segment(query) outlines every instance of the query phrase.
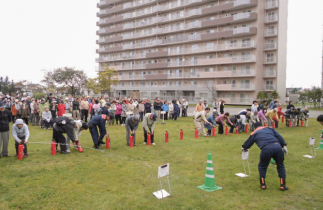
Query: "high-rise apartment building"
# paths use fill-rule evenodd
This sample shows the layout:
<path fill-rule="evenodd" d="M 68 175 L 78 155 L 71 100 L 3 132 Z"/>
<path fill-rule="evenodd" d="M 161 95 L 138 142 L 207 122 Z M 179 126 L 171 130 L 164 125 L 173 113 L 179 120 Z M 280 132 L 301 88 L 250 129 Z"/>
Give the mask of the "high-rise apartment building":
<path fill-rule="evenodd" d="M 133 0 L 105 0 L 99 2 L 97 6 L 101 10 L 96 14 L 100 18 L 97 24 L 100 28 L 97 33 L 100 37 L 96 44 L 99 44 L 98 55 L 99 70 L 103 68 L 103 64 L 107 64 L 118 71 L 120 82 L 115 88 L 115 96 L 129 96 L 133 91 L 138 90 L 142 98 L 149 97 L 153 98 L 157 96 L 168 99 L 173 98 L 186 98 L 191 101 L 201 99 L 213 100 L 214 97 L 225 100 L 227 104 L 251 104 L 259 91 L 266 91 L 271 92 L 275 89 L 283 99 L 286 93 L 286 64 L 287 42 L 287 0 Z"/>

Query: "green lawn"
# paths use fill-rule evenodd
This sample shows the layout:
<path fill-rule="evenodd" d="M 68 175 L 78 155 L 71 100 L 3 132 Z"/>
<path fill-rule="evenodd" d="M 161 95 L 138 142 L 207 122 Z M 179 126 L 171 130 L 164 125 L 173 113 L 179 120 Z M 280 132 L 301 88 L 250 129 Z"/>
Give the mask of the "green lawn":
<path fill-rule="evenodd" d="M 283 192 L 279 191 L 279 180 L 275 166 L 269 166 L 267 174 L 267 191 L 262 191 L 259 186 L 259 179 L 257 167 L 260 150 L 255 144 L 251 149 L 250 154 L 251 178 L 238 178 L 234 174 L 243 171 L 241 159 L 241 146 L 247 138 L 247 134 L 224 136 L 194 138 L 194 125 L 191 117 L 181 118 L 177 121 L 167 121 L 165 125 L 157 124 L 156 129 L 156 146 L 143 145 L 142 128 L 138 130 L 137 147 L 131 148 L 126 146 L 125 137 L 125 128 L 116 125 L 108 128 L 112 143 L 110 150 L 97 151 L 92 149 L 93 144 L 88 131 L 83 133 L 81 137 L 84 153 L 78 153 L 73 147 L 71 154 L 52 156 L 50 150 L 50 144 L 32 143 L 37 142 L 51 143 L 51 131 L 41 130 L 37 127 L 32 127 L 29 148 L 29 157 L 21 161 L 14 158 L 14 141 L 10 139 L 10 153 L 12 157 L 0 159 L 1 176 L 0 183 L 0 209 L 94 209 L 199 209 L 203 210 L 212 209 L 287 209 L 323 209 L 323 186 L 322 179 L 323 163 L 322 156 L 323 150 L 319 150 L 316 159 L 306 159 L 302 156 L 310 153 L 308 143 L 310 137 L 316 137 L 317 147 L 322 127 L 312 118 L 308 124 L 312 127 L 286 128 L 280 124 L 282 128 L 278 129 L 288 143 L 289 154 L 285 162 L 287 173 L 287 184 L 291 190 Z M 170 179 L 172 190 L 171 197 L 159 200 L 151 194 L 159 189 L 159 183 L 157 177 L 158 166 L 170 162 Z M 224 188 L 214 192 L 206 192 L 196 187 L 204 183 L 205 169 L 208 152 L 212 152 L 216 184 Z M 169 143 L 164 143 L 164 133 L 167 128 L 170 138 Z M 182 128 L 184 132 L 184 141 L 179 140 L 179 132 Z"/>

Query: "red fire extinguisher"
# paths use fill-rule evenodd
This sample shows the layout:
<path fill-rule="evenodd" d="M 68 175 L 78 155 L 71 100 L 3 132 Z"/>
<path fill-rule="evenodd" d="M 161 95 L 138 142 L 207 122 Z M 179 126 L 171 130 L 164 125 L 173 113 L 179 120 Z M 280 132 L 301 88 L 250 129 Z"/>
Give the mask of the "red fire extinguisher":
<path fill-rule="evenodd" d="M 81 146 L 79 141 L 80 140 L 76 141 L 76 144 L 79 152 L 83 152 L 82 146 Z"/>
<path fill-rule="evenodd" d="M 275 122 L 272 122 L 272 128 L 275 129 Z"/>
<path fill-rule="evenodd" d="M 52 141 L 51 145 L 52 155 L 56 155 L 56 142 L 54 141 Z"/>
<path fill-rule="evenodd" d="M 195 138 L 198 138 L 198 131 L 199 130 L 195 129 Z"/>
<path fill-rule="evenodd" d="M 285 117 L 283 114 L 282 119 L 282 123 L 284 123 Z"/>
<path fill-rule="evenodd" d="M 165 134 L 165 141 L 166 143 L 169 142 L 168 135 L 168 131 L 166 129 Z"/>
<path fill-rule="evenodd" d="M 180 133 L 180 140 L 183 140 L 183 130 L 181 128 Z"/>
<path fill-rule="evenodd" d="M 130 138 L 130 147 L 133 147 L 133 135 L 131 133 Z"/>
<path fill-rule="evenodd" d="M 147 144 L 150 145 L 151 145 L 151 134 L 147 134 Z"/>
<path fill-rule="evenodd" d="M 18 154 L 17 159 L 19 160 L 23 159 L 23 151 L 24 145 L 23 144 L 19 144 L 18 147 Z"/>
<path fill-rule="evenodd" d="M 245 129 L 245 133 L 248 133 L 248 124 L 246 124 Z"/>
<path fill-rule="evenodd" d="M 236 134 L 239 134 L 239 126 L 236 126 Z"/>
<path fill-rule="evenodd" d="M 109 134 L 106 139 L 106 149 L 110 149 L 110 139 Z"/>
<path fill-rule="evenodd" d="M 303 119 L 301 122 L 301 127 L 303 127 Z"/>
<path fill-rule="evenodd" d="M 227 125 L 225 128 L 225 135 L 228 135 L 229 134 L 229 130 Z"/>

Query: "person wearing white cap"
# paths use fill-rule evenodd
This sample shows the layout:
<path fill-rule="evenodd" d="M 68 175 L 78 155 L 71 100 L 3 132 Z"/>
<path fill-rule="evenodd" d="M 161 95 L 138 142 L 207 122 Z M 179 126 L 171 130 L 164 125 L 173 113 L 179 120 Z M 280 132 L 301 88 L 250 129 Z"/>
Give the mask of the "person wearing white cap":
<path fill-rule="evenodd" d="M 272 127 L 272 122 L 273 124 L 275 120 L 276 121 L 279 119 L 277 115 L 278 109 L 279 108 L 275 108 L 271 110 L 266 113 L 265 116 L 268 122 L 268 126 L 271 127 Z"/>
<path fill-rule="evenodd" d="M 12 127 L 12 135 L 15 140 L 16 156 L 18 155 L 18 145 L 20 144 L 24 145 L 24 151 L 23 149 L 24 154 L 24 158 L 28 157 L 27 146 L 28 140 L 30 136 L 29 130 L 27 125 L 24 123 L 22 119 L 17 119 L 15 123 Z"/>
<path fill-rule="evenodd" d="M 0 102 L 0 158 L 1 156 L 5 156 L 9 157 L 8 151 L 9 135 L 9 124 L 11 121 L 11 113 L 10 111 L 6 109 L 6 105 L 1 100 Z M 2 146 L 2 151 L 1 149 Z"/>

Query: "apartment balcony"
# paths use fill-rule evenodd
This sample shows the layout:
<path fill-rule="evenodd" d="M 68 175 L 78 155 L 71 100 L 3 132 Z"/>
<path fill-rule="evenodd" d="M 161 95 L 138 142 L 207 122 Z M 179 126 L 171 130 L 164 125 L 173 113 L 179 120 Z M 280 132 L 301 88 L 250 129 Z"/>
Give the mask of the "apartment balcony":
<path fill-rule="evenodd" d="M 151 90 L 158 90 L 156 91 L 163 90 L 189 90 L 193 91 L 198 90 L 205 90 L 205 88 L 204 86 L 200 86 L 189 84 L 181 84 L 175 85 L 177 84 L 167 85 L 148 85 L 142 86 L 138 84 L 139 85 L 132 85 L 134 86 L 126 85 L 118 85 L 113 87 L 117 90 L 139 90 L 143 91 L 148 89 Z"/>
<path fill-rule="evenodd" d="M 271 24 L 272 23 L 278 22 L 278 15 L 275 15 L 271 16 L 267 16 L 265 19 L 265 23 Z"/>
<path fill-rule="evenodd" d="M 115 6 L 115 7 L 103 10 L 101 10 L 97 13 L 97 17 L 104 17 L 110 15 L 114 13 L 117 13 L 123 10 L 123 6 L 121 5 L 119 6 Z"/>
<path fill-rule="evenodd" d="M 265 10 L 277 9 L 278 7 L 278 1 L 269 1 L 271 2 L 267 2 L 265 8 L 267 9 Z"/>
<path fill-rule="evenodd" d="M 218 91 L 254 91 L 255 89 L 255 84 L 252 83 L 248 84 L 243 84 L 239 83 L 241 84 L 219 84 L 215 85 L 215 89 Z"/>
<path fill-rule="evenodd" d="M 120 0 L 101 0 L 97 5 L 98 8 L 102 8 L 106 7 L 110 5 L 112 5 L 118 2 L 120 2 Z"/>
<path fill-rule="evenodd" d="M 100 49 L 95 52 L 99 53 L 106 53 L 110 52 L 121 51 L 122 50 L 122 46 L 118 46 L 114 47 L 110 47 L 102 48 L 98 48 Z"/>
<path fill-rule="evenodd" d="M 155 69 L 166 68 L 168 67 L 168 63 L 166 62 L 158 62 L 160 63 L 156 63 L 146 64 L 146 69 Z"/>
<path fill-rule="evenodd" d="M 235 50 L 248 49 L 256 48 L 256 42 L 252 40 L 253 41 L 243 42 L 238 42 L 230 44 L 221 44 L 216 46 L 216 50 L 219 51 Z"/>
<path fill-rule="evenodd" d="M 275 43 L 266 43 L 264 47 L 264 49 L 265 51 L 270 50 L 276 50 L 277 48 L 277 44 Z"/>
<path fill-rule="evenodd" d="M 145 80 L 145 75 L 136 74 L 134 75 L 124 75 L 118 76 L 119 81 L 128 80 Z"/>
<path fill-rule="evenodd" d="M 168 52 L 166 51 L 157 51 L 159 52 L 154 52 L 148 53 L 146 54 L 146 58 L 150 58 L 163 57 L 167 57 L 168 56 Z"/>
<path fill-rule="evenodd" d="M 258 0 L 237 0 L 234 2 L 230 2 L 207 8 L 202 9 L 202 14 L 208 15 L 206 14 L 211 14 L 224 11 L 230 11 L 240 9 L 249 8 L 257 5 L 258 4 Z"/>
<path fill-rule="evenodd" d="M 162 44 L 170 44 L 179 42 L 192 41 L 197 40 L 201 40 L 201 35 L 199 34 L 193 34 L 195 35 L 190 35 L 177 38 L 176 36 L 176 38 L 168 39 L 162 39 Z"/>
<path fill-rule="evenodd" d="M 257 13 L 253 13 L 255 12 L 251 13 L 247 13 L 237 14 L 229 17 L 221 18 L 213 20 L 210 20 L 202 21 L 201 27 L 212 27 L 222 25 L 226 25 L 226 24 L 243 22 L 255 20 L 257 19 Z"/>
<path fill-rule="evenodd" d="M 263 86 L 263 89 L 266 91 L 271 91 L 276 90 L 276 86 L 273 84 L 270 85 L 266 84 Z"/>
<path fill-rule="evenodd" d="M 278 32 L 277 34 L 277 29 L 267 29 L 269 30 L 265 30 L 264 36 L 266 37 L 277 36 Z"/>
<path fill-rule="evenodd" d="M 142 1 L 138 1 L 128 2 L 124 4 L 123 3 L 123 8 L 124 10 L 129 9 L 138 8 L 143 6 L 147 6 L 148 4 L 156 2 L 156 0 L 140 0 Z"/>
<path fill-rule="evenodd" d="M 107 38 L 101 38 L 98 40 L 98 44 L 104 44 L 109 43 L 122 41 L 123 39 L 123 37 L 121 36 L 113 36 L 115 37 Z"/>
<path fill-rule="evenodd" d="M 124 28 L 121 26 L 116 26 L 118 27 L 108 28 L 104 28 L 97 31 L 97 35 L 103 35 L 113 33 L 115 33 L 120 31 Z"/>
<path fill-rule="evenodd" d="M 164 80 L 168 78 L 168 75 L 166 74 L 149 74 L 151 75 L 147 74 L 149 75 L 145 75 L 145 79 L 148 80 Z"/>
<path fill-rule="evenodd" d="M 276 61 L 276 56 L 272 56 L 274 57 L 269 57 L 265 58 L 264 63 L 265 64 L 274 64 L 278 61 Z"/>
<path fill-rule="evenodd" d="M 123 20 L 123 17 L 121 16 L 114 16 L 116 17 L 108 18 L 101 19 L 97 22 L 97 26 L 103 26 L 108 25 L 112 23 L 119 22 Z"/>
<path fill-rule="evenodd" d="M 275 70 L 273 71 L 266 71 L 266 69 L 263 73 L 263 77 L 266 78 L 275 78 L 276 76 L 276 71 Z"/>
<path fill-rule="evenodd" d="M 200 72 L 199 74 L 199 78 L 225 78 L 242 77 L 255 77 L 256 75 L 256 71 L 254 70 L 238 70 L 234 71 L 224 71 L 206 72 Z"/>

